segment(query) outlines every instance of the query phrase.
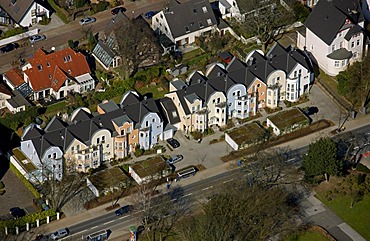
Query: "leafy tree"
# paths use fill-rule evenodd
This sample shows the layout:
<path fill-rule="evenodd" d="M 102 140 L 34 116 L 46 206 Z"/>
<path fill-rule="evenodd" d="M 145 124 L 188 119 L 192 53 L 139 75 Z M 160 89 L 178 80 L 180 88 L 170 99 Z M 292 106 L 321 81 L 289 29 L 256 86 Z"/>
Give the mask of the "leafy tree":
<path fill-rule="evenodd" d="M 246 13 L 241 27 L 246 31 L 249 36 L 255 36 L 261 41 L 262 47 L 262 51 L 266 53 L 267 46 L 274 41 L 275 38 L 283 33 L 283 27 L 293 22 L 294 20 L 294 14 L 290 12 L 283 8 L 277 0 L 266 1 L 254 0 L 242 0 L 237 2 L 242 13 Z"/>
<path fill-rule="evenodd" d="M 338 84 L 337 88 L 339 93 L 349 100 L 354 106 L 359 105 L 362 107 L 362 112 L 364 112 L 364 109 L 370 101 L 370 56 L 368 55 L 360 62 L 356 62 L 348 67 L 347 70 L 340 72 L 338 76 L 337 75 Z"/>
<path fill-rule="evenodd" d="M 310 12 L 307 7 L 304 6 L 301 2 L 297 1 L 295 1 L 293 5 L 293 9 L 297 20 L 301 22 L 305 22 L 305 21 L 308 17 L 310 13 Z"/>
<path fill-rule="evenodd" d="M 330 180 L 329 179 L 329 175 L 338 175 L 342 168 L 342 161 L 337 158 L 337 147 L 336 143 L 329 138 L 322 138 L 317 141 L 309 145 L 308 153 L 303 156 L 303 160 L 302 165 L 304 170 L 307 177 L 313 177 L 319 175 L 324 175 L 326 181 Z"/>
<path fill-rule="evenodd" d="M 249 186 L 247 183 L 242 183 L 236 182 L 223 189 L 224 191 L 212 197 L 210 201 L 203 205 L 202 209 L 202 213 L 184 221 L 180 228 L 181 230 L 182 240 L 194 241 L 203 240 L 232 240 L 236 241 L 257 240 L 266 240 L 278 234 L 282 236 L 296 227 L 293 216 L 297 213 L 297 208 L 290 198 L 288 193 L 283 189 L 276 187 L 267 189 L 258 185 Z"/>

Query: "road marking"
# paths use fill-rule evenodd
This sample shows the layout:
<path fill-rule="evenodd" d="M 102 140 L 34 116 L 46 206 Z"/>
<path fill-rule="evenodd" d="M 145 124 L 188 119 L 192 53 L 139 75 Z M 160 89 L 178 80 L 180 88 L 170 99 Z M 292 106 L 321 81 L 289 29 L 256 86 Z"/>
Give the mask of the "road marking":
<path fill-rule="evenodd" d="M 89 229 L 94 229 L 99 227 L 100 226 L 95 226 Z"/>
<path fill-rule="evenodd" d="M 235 179 L 231 179 L 223 182 L 224 184 L 228 182 L 233 181 Z"/>
<path fill-rule="evenodd" d="M 110 221 L 103 224 L 104 225 L 109 224 L 115 221 L 116 220 L 112 220 Z"/>
<path fill-rule="evenodd" d="M 186 197 L 192 195 L 192 193 L 188 193 L 190 194 L 187 194 L 181 197 Z"/>
<path fill-rule="evenodd" d="M 123 216 L 118 219 L 123 219 L 129 217 L 131 215 L 125 215 L 127 216 Z"/>
<path fill-rule="evenodd" d="M 207 190 L 214 187 L 212 186 L 208 186 L 210 187 L 207 187 L 201 190 L 205 191 L 203 190 Z"/>

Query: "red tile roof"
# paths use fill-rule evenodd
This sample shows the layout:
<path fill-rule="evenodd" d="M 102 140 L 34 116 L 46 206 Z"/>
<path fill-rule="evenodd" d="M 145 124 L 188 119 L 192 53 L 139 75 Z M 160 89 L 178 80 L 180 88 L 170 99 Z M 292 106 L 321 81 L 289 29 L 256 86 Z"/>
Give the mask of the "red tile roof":
<path fill-rule="evenodd" d="M 21 84 L 25 83 L 24 78 L 23 80 L 23 75 L 20 69 L 18 68 L 13 68 L 11 69 L 5 73 L 6 78 L 16 87 L 20 86 Z"/>
<path fill-rule="evenodd" d="M 76 52 L 70 48 L 65 49 L 51 53 L 46 53 L 44 50 L 40 49 L 37 50 L 34 55 L 29 61 L 29 62 L 32 67 L 24 71 L 29 78 L 33 90 L 38 91 L 43 90 L 49 88 L 53 88 L 56 92 L 61 87 L 69 76 L 73 78 L 87 73 L 91 73 L 91 71 L 84 55 L 78 52 Z"/>
<path fill-rule="evenodd" d="M 12 96 L 12 94 L 9 89 L 4 85 L 6 84 L 0 83 L 0 93 L 6 94 L 7 95 Z"/>

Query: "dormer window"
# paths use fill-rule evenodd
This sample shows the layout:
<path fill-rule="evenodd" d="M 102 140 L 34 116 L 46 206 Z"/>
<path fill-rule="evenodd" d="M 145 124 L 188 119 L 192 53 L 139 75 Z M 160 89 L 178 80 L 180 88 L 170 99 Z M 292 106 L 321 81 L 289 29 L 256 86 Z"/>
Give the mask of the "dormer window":
<path fill-rule="evenodd" d="M 43 69 L 41 64 L 40 63 L 37 67 L 39 71 L 43 71 L 41 70 Z"/>
<path fill-rule="evenodd" d="M 197 13 L 197 9 L 194 8 L 193 11 L 194 15 L 195 14 Z"/>
<path fill-rule="evenodd" d="M 69 69 L 68 68 L 68 73 L 71 74 L 71 70 Z"/>
<path fill-rule="evenodd" d="M 68 55 L 68 60 L 71 61 L 72 61 L 72 59 L 71 55 Z"/>
<path fill-rule="evenodd" d="M 67 62 L 67 57 L 64 56 L 63 58 L 64 62 Z"/>
<path fill-rule="evenodd" d="M 16 4 L 17 0 L 11 0 L 11 4 L 14 6 Z"/>
<path fill-rule="evenodd" d="M 185 32 L 188 33 L 190 32 L 190 28 L 187 26 L 183 27 L 185 28 Z"/>
<path fill-rule="evenodd" d="M 207 21 L 208 25 L 212 25 L 212 20 L 211 19 L 207 19 Z"/>
<path fill-rule="evenodd" d="M 50 63 L 48 62 L 46 63 L 47 67 L 50 67 Z"/>
<path fill-rule="evenodd" d="M 49 74 L 48 76 L 50 80 L 52 78 L 53 77 Z"/>
<path fill-rule="evenodd" d="M 207 13 L 208 12 L 207 7 L 203 6 L 205 7 L 202 7 L 203 13 Z"/>
<path fill-rule="evenodd" d="M 203 28 L 204 26 L 202 22 L 203 21 L 199 21 L 198 23 L 200 28 Z"/>

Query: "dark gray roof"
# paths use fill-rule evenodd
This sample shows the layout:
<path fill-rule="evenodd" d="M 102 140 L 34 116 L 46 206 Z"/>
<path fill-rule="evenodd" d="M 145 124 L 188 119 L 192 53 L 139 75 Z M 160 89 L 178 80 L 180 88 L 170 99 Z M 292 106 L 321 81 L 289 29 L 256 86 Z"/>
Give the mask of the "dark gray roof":
<path fill-rule="evenodd" d="M 345 38 L 348 42 L 350 40 L 352 36 L 356 35 L 358 33 L 362 32 L 362 30 L 361 26 L 357 25 L 356 25 L 352 27 L 351 28 L 347 33 L 345 37 Z"/>
<path fill-rule="evenodd" d="M 15 0 L 17 1 L 11 0 L 1 0 L 0 3 L 0 7 L 17 23 L 19 23 L 24 17 L 24 16 L 35 1 L 33 0 Z M 15 4 L 12 3 L 15 2 Z"/>
<path fill-rule="evenodd" d="M 169 48 L 175 45 L 176 44 L 172 42 L 167 36 L 168 35 L 162 34 L 160 34 L 159 37 L 159 43 L 165 48 Z"/>
<path fill-rule="evenodd" d="M 58 118 L 56 117 L 58 116 L 54 116 L 52 119 L 45 128 L 44 131 L 47 132 L 52 132 L 52 131 L 64 129 L 66 127 L 66 123 L 65 123 Z"/>
<path fill-rule="evenodd" d="M 122 25 L 128 22 L 130 22 L 130 20 L 123 12 L 119 11 L 114 17 L 112 17 L 105 29 L 104 31 L 107 36 L 111 34 L 111 32 L 116 30 L 120 28 L 121 26 Z"/>
<path fill-rule="evenodd" d="M 198 71 L 193 71 L 188 78 L 187 81 L 189 85 L 198 84 L 207 80 L 207 78 Z"/>
<path fill-rule="evenodd" d="M 126 115 L 121 116 L 123 115 L 120 116 L 116 118 L 112 119 L 112 122 L 116 124 L 117 126 L 121 126 L 125 123 L 127 122 L 132 123 L 133 121 Z"/>
<path fill-rule="evenodd" d="M 19 91 L 15 89 L 15 90 L 12 91 L 13 95 L 10 99 L 7 100 L 7 101 L 12 107 L 16 108 L 24 106 L 27 107 L 31 106 L 31 105 L 22 95 Z"/>
<path fill-rule="evenodd" d="M 166 123 L 169 123 L 173 125 L 178 123 L 180 122 L 180 118 L 176 107 L 172 100 L 170 98 L 166 97 L 159 99 L 160 104 L 161 108 L 163 111 L 163 116 L 165 117 L 166 121 Z"/>
<path fill-rule="evenodd" d="M 130 91 L 123 95 L 121 100 L 120 103 L 121 108 L 125 106 L 130 105 L 134 103 L 139 103 L 141 99 L 141 96 L 138 96 L 136 92 Z"/>
<path fill-rule="evenodd" d="M 210 70 L 207 74 L 207 77 L 210 78 L 222 76 L 225 76 L 227 74 L 227 70 L 224 68 L 223 68 L 217 64 L 215 64 L 210 68 L 212 68 L 211 71 Z M 223 56 L 226 58 L 228 57 Z"/>
<path fill-rule="evenodd" d="M 195 100 L 200 99 L 195 93 L 191 93 L 183 97 L 186 99 L 186 100 L 192 104 L 193 104 Z"/>
<path fill-rule="evenodd" d="M 178 79 L 171 81 L 171 83 L 177 90 L 180 89 L 185 88 L 187 86 L 181 79 Z"/>
<path fill-rule="evenodd" d="M 103 103 L 98 104 L 99 107 L 106 113 L 111 112 L 117 109 L 119 109 L 118 105 L 113 101 L 111 99 L 110 101 Z"/>
<path fill-rule="evenodd" d="M 182 3 L 174 1 L 169 6 L 167 10 L 163 10 L 164 16 L 166 19 L 173 37 L 176 38 L 199 30 L 206 27 L 211 26 L 215 26 L 217 23 L 216 19 L 210 4 L 208 0 L 192 0 Z M 211 24 L 206 21 L 210 18 Z"/>
<path fill-rule="evenodd" d="M 336 50 L 328 55 L 326 56 L 329 58 L 335 60 L 343 60 L 348 59 L 352 57 L 352 52 L 351 52 L 344 48 L 339 48 L 341 49 Z"/>
<path fill-rule="evenodd" d="M 359 4 L 358 0 L 320 0 L 315 7 L 309 16 L 304 25 L 314 33 L 328 45 L 330 45 L 335 38 L 338 32 L 344 24 L 347 18 L 351 20 L 355 24 L 362 20 L 363 18 Z"/>

